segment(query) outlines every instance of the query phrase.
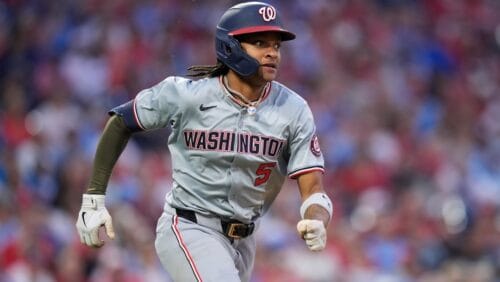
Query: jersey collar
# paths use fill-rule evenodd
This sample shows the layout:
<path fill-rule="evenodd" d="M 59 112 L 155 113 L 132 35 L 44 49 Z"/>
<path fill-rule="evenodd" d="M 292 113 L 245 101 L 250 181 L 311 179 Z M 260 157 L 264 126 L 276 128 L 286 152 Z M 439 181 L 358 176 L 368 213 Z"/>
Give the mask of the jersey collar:
<path fill-rule="evenodd" d="M 221 87 L 228 97 L 237 104 L 242 107 L 249 107 L 251 106 L 256 107 L 264 101 L 269 95 L 271 91 L 272 86 L 272 82 L 267 82 L 262 92 L 261 96 L 257 102 L 252 103 L 248 103 L 244 101 L 241 99 L 237 98 L 237 97 L 242 94 L 235 94 L 235 92 L 230 89 L 226 84 L 224 80 L 224 76 L 220 75 L 222 76 L 219 76 L 219 82 L 221 86 Z"/>

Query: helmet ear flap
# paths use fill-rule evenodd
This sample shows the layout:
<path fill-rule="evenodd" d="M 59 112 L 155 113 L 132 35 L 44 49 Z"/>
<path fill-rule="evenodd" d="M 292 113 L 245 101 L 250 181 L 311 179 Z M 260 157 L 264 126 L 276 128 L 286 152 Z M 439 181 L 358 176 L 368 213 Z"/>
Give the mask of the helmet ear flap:
<path fill-rule="evenodd" d="M 222 57 L 228 58 L 238 50 L 236 49 L 241 49 L 240 44 L 240 43 L 237 39 L 232 36 L 231 36 L 224 34 L 219 34 L 217 37 L 217 44 L 221 46 L 216 46 L 217 48 L 217 55 L 222 55 Z"/>
<path fill-rule="evenodd" d="M 223 43 L 224 45 L 224 50 L 227 55 L 230 56 L 231 52 L 232 54 L 232 49 L 230 45 L 225 43 Z"/>
<path fill-rule="evenodd" d="M 222 30 L 218 30 L 216 37 L 216 46 L 217 59 L 221 61 L 231 69 L 237 73 L 242 76 L 249 76 L 257 72 L 260 65 L 259 62 L 250 56 L 242 49 L 239 41 L 235 38 Z"/>

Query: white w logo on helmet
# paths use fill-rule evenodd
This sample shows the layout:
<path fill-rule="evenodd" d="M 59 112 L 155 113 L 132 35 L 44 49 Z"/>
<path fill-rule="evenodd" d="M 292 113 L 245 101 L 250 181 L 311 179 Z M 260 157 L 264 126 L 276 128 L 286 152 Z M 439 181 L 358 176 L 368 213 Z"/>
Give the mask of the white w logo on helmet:
<path fill-rule="evenodd" d="M 276 11 L 274 7 L 272 6 L 264 6 L 259 9 L 259 14 L 261 14 L 264 21 L 268 22 L 273 20 L 276 19 Z"/>

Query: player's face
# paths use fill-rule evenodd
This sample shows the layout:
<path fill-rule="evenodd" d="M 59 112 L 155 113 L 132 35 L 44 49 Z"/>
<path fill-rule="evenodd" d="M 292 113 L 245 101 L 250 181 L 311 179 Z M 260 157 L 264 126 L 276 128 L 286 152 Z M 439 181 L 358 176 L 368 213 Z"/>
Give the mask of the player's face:
<path fill-rule="evenodd" d="M 257 76 L 265 81 L 271 81 L 276 78 L 281 57 L 280 49 L 281 45 L 281 36 L 275 32 L 264 32 L 262 33 L 257 33 L 246 35 L 240 39 L 242 48 L 252 57 L 258 61 L 260 65 Z"/>

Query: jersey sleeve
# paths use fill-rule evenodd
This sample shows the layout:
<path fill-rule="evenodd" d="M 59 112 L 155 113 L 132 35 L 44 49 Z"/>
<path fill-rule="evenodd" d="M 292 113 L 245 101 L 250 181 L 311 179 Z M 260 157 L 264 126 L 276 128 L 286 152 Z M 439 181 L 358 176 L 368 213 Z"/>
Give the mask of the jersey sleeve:
<path fill-rule="evenodd" d="M 179 95 L 179 91 L 177 86 L 175 77 L 169 77 L 152 87 L 140 91 L 134 99 L 110 110 L 109 112 L 112 116 L 114 114 L 122 116 L 126 126 L 133 132 L 149 130 L 165 127 L 167 126 L 172 114 L 178 110 L 180 102 Z"/>
<path fill-rule="evenodd" d="M 287 168 L 289 177 L 294 179 L 303 174 L 314 171 L 319 171 L 324 173 L 324 160 L 320 148 L 318 138 L 315 132 L 316 130 L 313 114 L 310 109 L 306 104 L 297 116 L 289 142 L 289 151 L 290 157 Z"/>

